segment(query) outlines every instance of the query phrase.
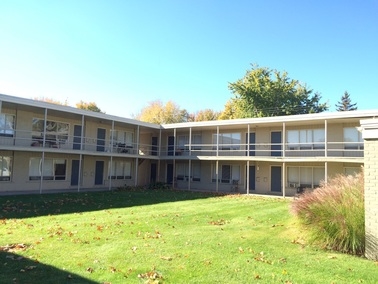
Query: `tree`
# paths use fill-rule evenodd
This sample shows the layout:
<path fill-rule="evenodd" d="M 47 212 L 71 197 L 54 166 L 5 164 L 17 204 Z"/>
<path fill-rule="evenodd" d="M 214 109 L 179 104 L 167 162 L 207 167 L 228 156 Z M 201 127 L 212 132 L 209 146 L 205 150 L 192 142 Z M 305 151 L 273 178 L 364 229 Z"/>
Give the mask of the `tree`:
<path fill-rule="evenodd" d="M 194 119 L 194 121 L 210 121 L 217 120 L 220 114 L 221 113 L 210 109 L 205 109 L 197 112 L 193 115 Z"/>
<path fill-rule="evenodd" d="M 218 118 L 218 119 L 222 120 L 233 119 L 243 117 L 241 109 L 238 104 L 242 103 L 241 102 L 241 100 L 236 98 L 231 98 L 230 100 L 226 102 L 224 110 L 221 112 Z"/>
<path fill-rule="evenodd" d="M 67 98 L 64 102 L 63 102 L 56 100 L 52 98 L 45 97 L 41 96 L 43 97 L 35 97 L 34 100 L 46 102 L 54 104 L 67 106 L 68 104 Z"/>
<path fill-rule="evenodd" d="M 229 84 L 229 88 L 233 93 L 237 102 L 237 106 L 240 111 L 236 112 L 237 118 L 250 117 L 259 117 L 302 114 L 323 112 L 328 109 L 327 103 L 320 103 L 321 97 L 319 93 L 312 94 L 313 90 L 311 90 L 297 81 L 289 78 L 287 72 L 282 72 L 264 67 L 258 67 L 258 65 L 252 65 L 252 69 L 246 72 L 246 75 L 241 79 Z"/>
<path fill-rule="evenodd" d="M 163 101 L 158 100 L 149 102 L 147 106 L 142 109 L 139 114 L 133 116 L 135 119 L 147 122 L 158 124 L 177 123 L 184 122 L 188 121 L 189 114 L 185 109 L 181 109 L 177 104 L 172 101 L 168 101 L 164 106 Z"/>
<path fill-rule="evenodd" d="M 341 98 L 341 102 L 340 100 L 335 106 L 338 108 L 335 110 L 340 111 L 352 111 L 357 110 L 357 103 L 352 104 L 351 101 L 351 99 L 349 94 L 346 90 Z"/>
<path fill-rule="evenodd" d="M 79 109 L 88 110 L 90 111 L 103 113 L 99 107 L 97 106 L 95 102 L 85 102 L 81 100 L 81 101 L 76 104 L 76 107 Z"/>

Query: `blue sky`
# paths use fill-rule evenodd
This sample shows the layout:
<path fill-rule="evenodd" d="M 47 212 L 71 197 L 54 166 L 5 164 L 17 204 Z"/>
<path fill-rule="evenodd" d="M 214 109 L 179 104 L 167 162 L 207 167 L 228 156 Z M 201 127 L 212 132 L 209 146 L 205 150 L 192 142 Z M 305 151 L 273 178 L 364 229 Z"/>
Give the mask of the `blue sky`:
<path fill-rule="evenodd" d="M 73 106 L 79 101 L 94 102 L 108 114 L 129 117 L 137 113 L 150 102 L 158 99 L 164 102 L 171 100 L 191 112 L 207 108 L 222 110 L 225 104 L 232 96 L 227 84 L 243 77 L 252 64 L 288 72 L 290 78 L 299 80 L 321 94 L 323 102 L 328 102 L 331 112 L 346 90 L 360 109 L 378 109 L 377 89 L 378 77 L 378 0 L 352 1 L 295 1 L 269 0 L 263 1 L 185 0 L 102 0 L 45 0 L 24 1 L 14 0 L 0 0 L 0 93 L 28 98 L 45 97 L 67 102 Z"/>

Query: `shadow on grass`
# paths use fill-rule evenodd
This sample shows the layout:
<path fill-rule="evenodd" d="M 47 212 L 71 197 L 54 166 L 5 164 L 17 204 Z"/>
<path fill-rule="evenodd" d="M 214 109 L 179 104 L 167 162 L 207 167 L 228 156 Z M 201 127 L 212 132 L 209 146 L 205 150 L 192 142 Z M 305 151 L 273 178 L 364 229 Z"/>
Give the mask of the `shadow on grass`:
<path fill-rule="evenodd" d="M 3 219 L 17 218 L 17 219 L 41 216 L 93 211 L 117 208 L 123 208 L 137 206 L 157 204 L 159 203 L 180 201 L 202 199 L 221 195 L 216 193 L 211 193 L 184 191 L 178 190 L 147 190 L 137 189 L 135 190 L 121 190 L 98 192 L 64 193 L 33 195 L 0 196 L 0 221 Z"/>
<path fill-rule="evenodd" d="M 70 283 L 91 284 L 98 283 L 78 275 L 61 270 L 49 265 L 43 264 L 38 262 L 21 256 L 14 253 L 0 250 L 1 279 L 0 280 L 1 283 L 11 283 L 15 284 L 22 283 Z"/>

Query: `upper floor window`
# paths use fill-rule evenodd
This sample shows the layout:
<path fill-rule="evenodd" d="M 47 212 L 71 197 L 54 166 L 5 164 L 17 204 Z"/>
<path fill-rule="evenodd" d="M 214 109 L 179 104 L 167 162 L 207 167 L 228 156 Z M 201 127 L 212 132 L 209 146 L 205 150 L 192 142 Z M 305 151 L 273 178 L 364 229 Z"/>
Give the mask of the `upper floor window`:
<path fill-rule="evenodd" d="M 114 130 L 112 133 L 110 138 L 114 145 L 120 145 L 124 146 L 128 148 L 133 148 L 134 134 L 133 132 L 129 131 L 124 131 Z"/>
<path fill-rule="evenodd" d="M 43 136 L 45 133 L 45 142 L 47 146 L 55 147 L 59 147 L 60 144 L 64 144 L 68 140 L 69 128 L 69 124 L 67 123 L 50 120 L 46 120 L 46 128 L 45 125 L 45 120 L 37 118 L 33 118 L 32 123 L 32 137 L 34 142 L 42 144 L 43 142 Z"/>
<path fill-rule="evenodd" d="M 15 116 L 13 115 L 4 114 L 0 114 L 0 136 L 13 137 L 14 133 Z"/>
<path fill-rule="evenodd" d="M 177 149 L 185 151 L 188 151 L 189 149 L 189 135 L 178 135 L 177 138 Z M 201 135 L 199 134 L 194 134 L 192 135 L 191 148 L 193 150 L 200 150 L 201 148 L 200 143 L 201 145 Z"/>
<path fill-rule="evenodd" d="M 39 158 L 30 158 L 29 165 L 29 180 L 40 180 L 42 175 L 43 180 L 66 180 L 66 159 L 44 159 L 44 163 L 42 164 L 43 159 Z"/>
<path fill-rule="evenodd" d="M 220 133 L 219 135 L 215 134 L 213 134 L 213 144 L 216 145 L 218 140 L 220 150 L 240 150 L 241 138 L 241 134 L 239 133 Z"/>
<path fill-rule="evenodd" d="M 325 149 L 324 141 L 325 142 L 325 129 L 303 129 L 301 130 L 287 130 L 287 144 L 289 150 L 308 149 Z"/>
<path fill-rule="evenodd" d="M 12 171 L 12 158 L 8 156 L 0 156 L 0 181 L 10 181 L 10 179 Z"/>
<path fill-rule="evenodd" d="M 363 144 L 362 133 L 355 127 L 346 127 L 343 129 L 344 135 L 344 148 L 347 149 L 363 149 Z"/>

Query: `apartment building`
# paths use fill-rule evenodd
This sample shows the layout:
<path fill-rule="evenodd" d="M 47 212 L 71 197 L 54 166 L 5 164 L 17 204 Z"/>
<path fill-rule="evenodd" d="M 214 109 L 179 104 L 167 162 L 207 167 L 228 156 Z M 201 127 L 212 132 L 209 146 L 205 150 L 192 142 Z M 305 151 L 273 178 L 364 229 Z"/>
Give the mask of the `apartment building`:
<path fill-rule="evenodd" d="M 299 188 L 316 188 L 320 183 L 337 174 L 352 174 L 361 170 L 364 163 L 364 143 L 359 130 L 360 120 L 378 117 L 378 110 L 324 113 L 287 116 L 157 125 L 120 117 L 27 99 L 0 94 L 0 192 L 30 191 L 42 193 L 57 190 L 70 190 L 75 191 L 96 189 L 109 190 L 126 185 L 143 186 L 155 182 L 166 183 L 177 189 L 223 192 L 293 196 Z"/>

